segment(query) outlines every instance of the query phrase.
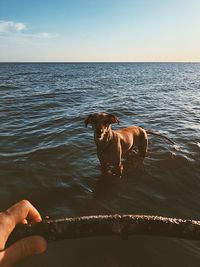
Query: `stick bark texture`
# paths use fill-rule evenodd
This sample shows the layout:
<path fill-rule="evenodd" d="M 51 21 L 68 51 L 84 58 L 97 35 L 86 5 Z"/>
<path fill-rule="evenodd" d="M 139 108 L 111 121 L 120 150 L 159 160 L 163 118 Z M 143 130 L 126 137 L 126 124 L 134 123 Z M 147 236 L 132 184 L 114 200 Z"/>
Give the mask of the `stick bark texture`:
<path fill-rule="evenodd" d="M 32 235 L 41 235 L 48 241 L 54 241 L 58 240 L 79 238 L 99 236 L 119 236 L 125 239 L 131 235 L 142 235 L 161 236 L 177 238 L 181 238 L 195 240 L 200 240 L 200 221 L 191 220 L 187 220 L 157 216 L 139 215 L 98 215 L 96 216 L 87 216 L 70 218 L 52 219 L 46 219 L 39 223 L 24 225 L 18 225 L 13 232 L 7 243 L 9 245 L 22 238 Z"/>

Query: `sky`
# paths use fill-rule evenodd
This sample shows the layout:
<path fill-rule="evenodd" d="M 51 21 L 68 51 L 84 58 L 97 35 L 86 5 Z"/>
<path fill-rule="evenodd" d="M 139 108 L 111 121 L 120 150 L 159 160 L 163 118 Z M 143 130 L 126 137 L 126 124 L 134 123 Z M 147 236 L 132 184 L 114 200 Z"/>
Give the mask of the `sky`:
<path fill-rule="evenodd" d="M 0 62 L 117 62 L 200 62 L 200 0 L 0 0 Z"/>

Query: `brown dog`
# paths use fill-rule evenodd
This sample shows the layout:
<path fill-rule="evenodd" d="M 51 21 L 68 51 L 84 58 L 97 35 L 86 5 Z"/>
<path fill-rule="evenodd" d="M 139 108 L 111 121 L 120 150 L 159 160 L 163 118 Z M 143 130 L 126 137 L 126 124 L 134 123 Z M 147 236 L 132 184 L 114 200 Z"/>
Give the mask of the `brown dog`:
<path fill-rule="evenodd" d="M 122 158 L 127 158 L 133 149 L 137 146 L 138 153 L 137 153 L 139 160 L 143 161 L 146 155 L 148 146 L 148 142 L 147 133 L 162 137 L 174 144 L 171 140 L 164 136 L 159 134 L 148 131 L 146 131 L 142 128 L 138 126 L 132 126 L 118 130 L 111 130 L 111 124 L 115 123 L 119 123 L 119 119 L 114 115 L 103 112 L 92 114 L 85 119 L 85 126 L 87 127 L 88 124 L 91 124 L 94 132 L 94 140 L 96 144 L 97 150 L 97 155 L 99 159 L 101 165 L 102 173 L 107 174 L 110 166 L 114 167 L 114 173 L 121 176 L 123 171 Z"/>

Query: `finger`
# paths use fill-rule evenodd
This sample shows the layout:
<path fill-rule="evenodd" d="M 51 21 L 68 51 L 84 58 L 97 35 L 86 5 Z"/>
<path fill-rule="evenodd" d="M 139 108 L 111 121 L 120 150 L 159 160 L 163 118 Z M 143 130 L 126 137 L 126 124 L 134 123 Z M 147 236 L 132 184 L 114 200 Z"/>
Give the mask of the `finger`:
<path fill-rule="evenodd" d="M 27 219 L 23 219 L 21 223 L 24 224 L 28 224 L 28 223 Z"/>
<path fill-rule="evenodd" d="M 4 249 L 5 244 L 8 238 L 8 237 L 15 227 L 16 223 L 22 223 L 26 222 L 26 218 L 34 222 L 38 222 L 41 221 L 41 217 L 38 211 L 34 208 L 30 202 L 26 200 L 23 200 L 18 203 L 14 205 L 5 212 L 2 212 L 0 215 L 0 249 Z"/>
<path fill-rule="evenodd" d="M 33 205 L 27 200 L 23 200 L 19 202 L 11 207 L 7 210 L 8 215 L 10 215 L 13 220 L 14 220 L 15 224 L 20 223 L 26 218 L 30 220 L 30 221 L 37 222 L 41 221 L 41 217 L 39 213 Z"/>
<path fill-rule="evenodd" d="M 45 239 L 39 236 L 30 236 L 32 237 L 25 238 L 18 241 L 4 251 L 2 257 L 2 264 L 4 263 L 5 266 L 13 266 L 13 264 L 26 258 L 27 257 L 35 255 L 41 253 L 45 251 L 47 247 L 47 243 Z"/>

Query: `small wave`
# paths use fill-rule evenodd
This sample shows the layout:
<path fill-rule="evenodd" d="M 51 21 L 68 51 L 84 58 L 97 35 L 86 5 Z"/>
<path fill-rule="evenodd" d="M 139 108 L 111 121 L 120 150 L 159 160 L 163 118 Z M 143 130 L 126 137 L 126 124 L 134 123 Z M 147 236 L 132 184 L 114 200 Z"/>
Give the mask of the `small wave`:
<path fill-rule="evenodd" d="M 10 84 L 6 85 L 8 84 L 3 85 L 5 84 L 1 85 L 0 86 L 0 90 L 3 89 L 3 90 L 6 89 L 6 90 L 9 89 L 18 89 L 19 87 L 15 85 Z"/>
<path fill-rule="evenodd" d="M 43 73 L 41 72 L 21 72 L 17 73 L 13 76 L 18 76 L 31 75 L 39 75 Z"/>
<path fill-rule="evenodd" d="M 33 157 L 36 158 L 39 156 L 41 156 L 42 159 L 44 155 L 52 155 L 52 153 L 58 154 L 66 150 L 60 145 L 54 146 L 51 145 L 50 147 L 47 143 L 47 145 L 41 145 L 31 149 L 23 150 L 25 151 L 13 152 L 7 152 L 0 153 L 0 157 L 4 158 L 17 160 L 21 158 Z"/>
<path fill-rule="evenodd" d="M 0 79 L 1 81 L 6 80 L 6 81 L 10 78 L 7 76 L 1 76 L 0 74 Z"/>
<path fill-rule="evenodd" d="M 180 145 L 174 144 L 173 147 L 175 150 L 176 151 L 181 151 L 181 146 Z"/>

